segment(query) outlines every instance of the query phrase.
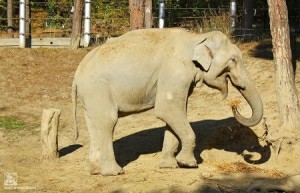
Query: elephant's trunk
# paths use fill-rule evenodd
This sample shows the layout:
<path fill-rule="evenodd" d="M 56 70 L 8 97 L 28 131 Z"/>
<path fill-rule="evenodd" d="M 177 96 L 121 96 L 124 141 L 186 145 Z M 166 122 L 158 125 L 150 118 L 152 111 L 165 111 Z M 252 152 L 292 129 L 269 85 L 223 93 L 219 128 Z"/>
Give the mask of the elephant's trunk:
<path fill-rule="evenodd" d="M 246 100 L 250 106 L 252 110 L 252 116 L 249 118 L 247 118 L 241 115 L 240 114 L 235 106 L 232 107 L 232 110 L 235 117 L 237 121 L 243 125 L 248 126 L 254 126 L 258 124 L 261 120 L 263 116 L 263 106 L 261 98 L 258 92 L 254 86 L 250 81 L 247 81 L 245 85 L 244 83 L 244 88 L 237 88 Z"/>

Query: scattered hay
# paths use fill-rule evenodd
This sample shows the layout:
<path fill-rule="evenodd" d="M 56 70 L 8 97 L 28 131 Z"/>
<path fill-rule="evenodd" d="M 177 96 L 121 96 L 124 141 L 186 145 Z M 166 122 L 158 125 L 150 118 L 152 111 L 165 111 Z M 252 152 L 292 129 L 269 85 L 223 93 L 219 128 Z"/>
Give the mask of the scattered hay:
<path fill-rule="evenodd" d="M 258 173 L 265 174 L 269 176 L 276 177 L 283 177 L 284 175 L 283 173 L 274 169 L 272 170 L 268 170 L 264 169 L 254 166 L 245 163 L 239 162 L 233 162 L 229 163 L 219 163 L 215 165 L 218 171 L 219 171 L 222 173 Z"/>
<path fill-rule="evenodd" d="M 233 109 L 237 109 L 241 102 L 241 100 L 239 99 L 233 99 L 229 101 L 228 105 Z"/>

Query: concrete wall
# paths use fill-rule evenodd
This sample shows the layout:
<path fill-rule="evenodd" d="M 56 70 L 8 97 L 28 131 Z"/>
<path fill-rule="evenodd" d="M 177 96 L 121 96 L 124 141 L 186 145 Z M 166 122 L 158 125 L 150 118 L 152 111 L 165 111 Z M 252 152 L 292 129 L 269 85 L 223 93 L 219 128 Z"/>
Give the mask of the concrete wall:
<path fill-rule="evenodd" d="M 28 47 L 35 48 L 64 48 L 69 47 L 70 43 L 70 38 L 33 38 L 29 44 L 27 45 L 31 45 Z M 0 38 L 0 47 L 19 47 L 19 39 L 17 38 Z"/>

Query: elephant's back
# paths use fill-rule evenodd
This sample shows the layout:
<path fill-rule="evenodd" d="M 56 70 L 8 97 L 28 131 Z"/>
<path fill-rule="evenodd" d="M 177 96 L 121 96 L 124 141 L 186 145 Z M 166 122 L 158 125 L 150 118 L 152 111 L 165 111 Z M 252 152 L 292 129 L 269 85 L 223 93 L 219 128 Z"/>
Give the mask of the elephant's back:
<path fill-rule="evenodd" d="M 143 65 L 146 68 L 147 65 L 155 65 L 154 63 L 161 61 L 165 53 L 167 53 L 165 43 L 167 40 L 155 33 L 151 35 L 147 33 L 138 36 L 134 36 L 131 34 L 124 36 L 119 37 L 98 47 L 93 50 L 84 58 L 80 64 L 81 68 L 96 68 L 100 71 L 99 67 L 104 70 L 107 68 L 111 69 L 116 67 L 115 71 L 116 70 L 124 68 L 129 69 L 134 68 L 138 68 Z"/>
<path fill-rule="evenodd" d="M 100 48 L 100 46 L 99 46 L 95 48 L 86 54 L 79 64 L 75 73 L 74 79 L 77 79 L 80 75 L 84 74 L 90 65 L 93 63 L 95 56 Z"/>
<path fill-rule="evenodd" d="M 86 74 L 90 76 L 94 73 L 100 73 L 104 74 L 115 73 L 130 72 L 134 73 L 137 72 L 149 71 L 151 69 L 156 69 L 160 65 L 167 62 L 170 58 L 174 57 L 174 53 L 183 53 L 175 49 L 181 49 L 180 43 L 174 37 L 179 37 L 183 39 L 190 34 L 182 29 L 144 29 L 142 30 L 136 30 L 129 32 L 106 43 L 97 47 L 87 54 L 81 62 L 77 71 L 81 74 Z"/>

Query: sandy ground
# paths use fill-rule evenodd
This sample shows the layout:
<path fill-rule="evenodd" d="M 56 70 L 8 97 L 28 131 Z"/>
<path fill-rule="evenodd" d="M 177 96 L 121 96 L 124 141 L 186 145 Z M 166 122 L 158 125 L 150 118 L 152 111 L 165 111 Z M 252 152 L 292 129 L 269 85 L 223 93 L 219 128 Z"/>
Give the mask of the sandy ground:
<path fill-rule="evenodd" d="M 80 49 L 75 51 L 66 49 L 0 49 L 0 117 L 11 116 L 16 116 L 28 124 L 24 129 L 10 130 L 0 127 L 0 192 L 28 191 L 45 192 L 244 192 L 246 187 L 257 178 L 277 178 L 300 172 L 300 160 L 299 151 L 282 149 L 279 157 L 275 156 L 275 150 L 264 142 L 265 129 L 268 128 L 268 132 L 277 132 L 279 121 L 275 88 L 274 65 L 270 57 L 270 48 L 260 43 L 250 43 L 240 45 L 245 55 L 245 64 L 250 76 L 261 94 L 265 110 L 265 124 L 261 123 L 257 126 L 250 128 L 239 125 L 232 116 L 229 102 L 234 99 L 241 99 L 240 109 L 245 115 L 249 114 L 249 108 L 239 93 L 230 86 L 228 99 L 221 101 L 221 93 L 205 86 L 196 89 L 189 99 L 188 108 L 188 118 L 197 136 L 197 145 L 195 154 L 200 166 L 196 169 L 159 169 L 159 165 L 165 124 L 154 116 L 152 110 L 142 113 L 120 118 L 114 134 L 114 145 L 117 161 L 124 168 L 125 174 L 119 176 L 105 177 L 99 175 L 93 176 L 89 175 L 88 154 L 89 144 L 88 135 L 81 108 L 78 117 L 80 138 L 74 143 L 73 136 L 71 113 L 71 101 L 70 96 L 72 79 L 79 62 L 90 49 Z M 60 159 L 52 161 L 41 161 L 40 121 L 42 112 L 44 108 L 56 108 L 61 109 L 61 113 L 58 139 Z M 8 176 L 18 180 L 16 190 L 7 190 Z M 300 68 L 296 70 L 296 87 L 300 91 Z M 294 143 L 294 147 L 299 150 L 299 143 Z"/>

